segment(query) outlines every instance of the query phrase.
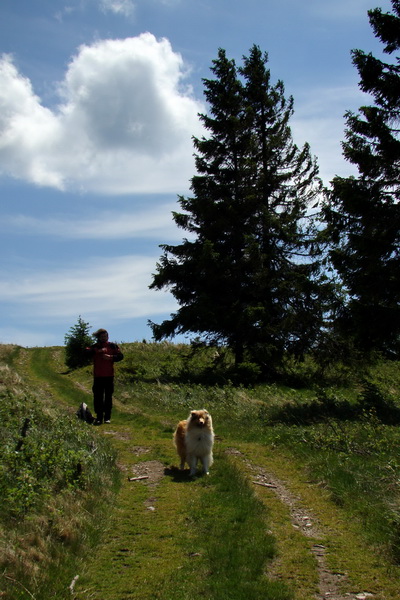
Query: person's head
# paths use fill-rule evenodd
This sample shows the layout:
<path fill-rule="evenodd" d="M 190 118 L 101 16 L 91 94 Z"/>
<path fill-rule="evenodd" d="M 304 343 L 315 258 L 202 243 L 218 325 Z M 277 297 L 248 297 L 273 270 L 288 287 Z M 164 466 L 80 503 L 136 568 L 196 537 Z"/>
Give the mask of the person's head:
<path fill-rule="evenodd" d="M 99 342 L 104 342 L 108 341 L 108 334 L 107 330 L 101 328 L 92 334 Z"/>

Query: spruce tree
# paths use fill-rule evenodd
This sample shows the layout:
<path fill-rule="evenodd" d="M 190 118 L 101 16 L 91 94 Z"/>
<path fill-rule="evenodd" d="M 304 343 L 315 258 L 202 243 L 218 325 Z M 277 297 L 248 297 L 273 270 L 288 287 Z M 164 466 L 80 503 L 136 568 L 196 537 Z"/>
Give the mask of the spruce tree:
<path fill-rule="evenodd" d="M 361 107 L 357 114 L 346 112 L 346 137 L 343 148 L 345 158 L 356 166 L 359 173 L 357 177 L 337 177 L 333 180 L 330 201 L 325 211 L 329 237 L 333 245 L 330 255 L 333 266 L 340 275 L 347 297 L 337 314 L 336 333 L 364 354 L 376 350 L 393 357 L 398 357 L 400 350 L 400 181 L 400 64 L 398 54 L 392 62 L 386 62 L 360 50 L 353 50 L 352 55 L 354 64 L 359 72 L 361 89 L 372 96 L 374 103 Z M 368 12 L 370 23 L 375 35 L 385 44 L 383 51 L 390 55 L 400 49 L 400 0 L 392 0 L 393 13 L 384 13 L 378 8 Z"/>
<path fill-rule="evenodd" d="M 285 353 L 300 355 L 314 344 L 322 325 L 323 311 L 314 262 L 310 260 L 309 250 L 312 241 L 308 210 L 321 194 L 321 184 L 317 176 L 317 167 L 307 144 L 301 150 L 293 143 L 289 122 L 293 112 L 293 98 L 285 99 L 283 82 L 272 85 L 267 65 L 268 57 L 254 45 L 240 70 L 221 48 L 211 69 L 215 79 L 204 79 L 205 94 L 209 107 L 209 114 L 199 115 L 210 136 L 194 139 L 197 174 L 191 180 L 192 197 L 179 199 L 183 213 L 174 213 L 175 222 L 192 235 L 177 246 L 166 245 L 151 286 L 155 289 L 170 288 L 180 306 L 178 311 L 161 324 L 151 323 L 155 339 L 191 332 L 201 334 L 205 340 L 227 344 L 234 350 L 237 364 L 247 360 L 258 363 L 268 372 L 276 367 Z"/>
<path fill-rule="evenodd" d="M 65 348 L 65 363 L 70 369 L 74 369 L 88 365 L 91 361 L 91 359 L 85 351 L 86 347 L 90 346 L 93 342 L 93 338 L 89 333 L 91 326 L 79 316 L 76 324 L 70 328 L 68 333 L 64 336 Z"/>

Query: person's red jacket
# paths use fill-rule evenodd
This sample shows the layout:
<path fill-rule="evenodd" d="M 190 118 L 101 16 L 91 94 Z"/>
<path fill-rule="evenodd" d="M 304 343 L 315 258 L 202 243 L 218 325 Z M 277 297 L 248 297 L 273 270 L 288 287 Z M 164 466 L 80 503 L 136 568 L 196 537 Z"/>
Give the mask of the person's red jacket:
<path fill-rule="evenodd" d="M 110 377 L 114 376 L 114 363 L 123 360 L 123 355 L 116 343 L 107 342 L 102 344 L 98 342 L 86 350 L 93 356 L 93 371 L 94 377 Z"/>

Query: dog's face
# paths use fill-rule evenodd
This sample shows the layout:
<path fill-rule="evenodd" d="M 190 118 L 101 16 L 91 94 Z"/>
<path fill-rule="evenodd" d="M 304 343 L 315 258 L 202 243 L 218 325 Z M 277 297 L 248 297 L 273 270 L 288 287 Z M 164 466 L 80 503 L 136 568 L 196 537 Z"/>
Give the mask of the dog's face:
<path fill-rule="evenodd" d="M 188 426 L 191 427 L 206 428 L 210 428 L 212 424 L 211 415 L 204 409 L 200 410 L 195 410 L 191 411 L 190 416 L 188 422 Z"/>

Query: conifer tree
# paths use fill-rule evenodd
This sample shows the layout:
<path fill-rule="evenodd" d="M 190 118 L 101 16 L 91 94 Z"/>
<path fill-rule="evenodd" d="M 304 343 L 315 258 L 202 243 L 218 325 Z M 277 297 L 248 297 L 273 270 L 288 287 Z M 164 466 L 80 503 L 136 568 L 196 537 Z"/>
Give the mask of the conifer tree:
<path fill-rule="evenodd" d="M 91 327 L 90 327 L 89 323 L 87 323 L 79 316 L 76 324 L 70 328 L 68 333 L 64 335 L 65 349 L 65 363 L 70 369 L 74 369 L 88 365 L 92 361 L 89 355 L 85 352 L 85 348 L 93 344 L 93 339 L 89 332 Z"/>
<path fill-rule="evenodd" d="M 358 177 L 337 177 L 333 180 L 331 198 L 325 212 L 329 236 L 333 245 L 330 254 L 332 264 L 341 277 L 347 297 L 338 313 L 335 327 L 340 337 L 362 352 L 377 350 L 389 356 L 399 357 L 400 347 L 400 159 L 400 68 L 399 55 L 391 62 L 386 62 L 360 50 L 353 50 L 352 55 L 354 64 L 359 72 L 361 89 L 372 96 L 374 103 L 360 107 L 358 114 L 346 112 L 346 139 L 343 145 L 344 157 L 358 167 Z M 400 48 L 400 0 L 392 0 L 393 13 L 384 13 L 378 8 L 368 12 L 371 25 L 375 35 L 385 44 L 383 51 L 390 56 Z"/>
<path fill-rule="evenodd" d="M 178 311 L 161 324 L 150 323 L 155 339 L 191 332 L 201 334 L 205 340 L 226 343 L 234 350 L 237 364 L 245 360 L 258 363 L 267 371 L 277 366 L 286 352 L 300 355 L 314 344 L 321 327 L 323 312 L 315 265 L 310 259 L 311 230 L 307 211 L 318 199 L 321 192 L 321 183 L 317 176 L 317 167 L 307 144 L 301 150 L 294 144 L 288 123 L 293 113 L 293 98 L 285 99 L 283 82 L 272 85 L 267 65 L 268 57 L 254 45 L 240 70 L 221 48 L 211 69 L 215 79 L 204 79 L 205 94 L 209 107 L 209 114 L 199 115 L 210 136 L 194 139 L 197 174 L 191 180 L 192 197 L 180 197 L 179 202 L 184 212 L 174 214 L 174 222 L 191 234 L 191 239 L 186 239 L 178 246 L 165 245 L 151 287 L 155 289 L 170 288 L 180 306 Z"/>

